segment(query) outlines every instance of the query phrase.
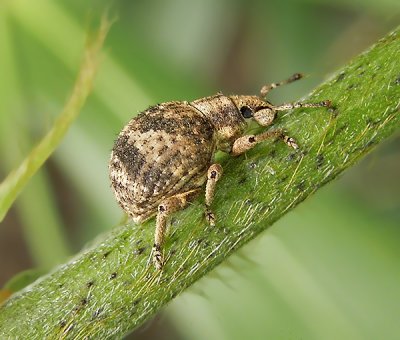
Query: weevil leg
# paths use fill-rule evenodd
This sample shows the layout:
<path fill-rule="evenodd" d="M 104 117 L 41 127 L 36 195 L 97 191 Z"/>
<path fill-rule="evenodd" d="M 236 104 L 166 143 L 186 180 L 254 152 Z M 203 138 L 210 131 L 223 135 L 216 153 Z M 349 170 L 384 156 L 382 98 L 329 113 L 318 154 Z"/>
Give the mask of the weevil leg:
<path fill-rule="evenodd" d="M 316 103 L 300 103 L 302 102 L 284 104 L 275 106 L 269 103 L 269 106 L 261 109 L 255 112 L 253 116 L 256 122 L 262 126 L 268 126 L 272 124 L 276 117 L 277 112 L 284 111 L 297 108 L 311 108 L 326 107 L 330 107 L 332 103 L 328 100 L 327 100 Z"/>
<path fill-rule="evenodd" d="M 292 103 L 282 104 L 278 106 L 274 106 L 271 108 L 275 111 L 284 111 L 292 109 L 301 108 L 313 108 L 326 107 L 330 107 L 331 105 L 331 101 L 327 100 L 316 103 L 300 103 L 302 102 Z"/>
<path fill-rule="evenodd" d="M 261 133 L 257 135 L 246 135 L 239 138 L 234 142 L 231 153 L 234 157 L 235 156 L 239 155 L 251 149 L 259 143 L 271 138 L 279 138 L 283 140 L 289 147 L 296 149 L 299 147 L 293 138 L 285 135 L 282 129 L 278 129 L 276 130 L 272 130 Z"/>
<path fill-rule="evenodd" d="M 186 207 L 189 202 L 200 192 L 200 188 L 183 193 L 175 195 L 165 199 L 159 204 L 158 209 L 156 220 L 156 225 L 154 239 L 153 252 L 152 250 L 153 258 L 153 262 L 157 270 L 161 270 L 164 264 L 163 249 L 163 245 L 165 238 L 167 226 L 167 220 L 169 216 L 173 213 Z"/>
<path fill-rule="evenodd" d="M 207 221 L 211 226 L 215 226 L 215 216 L 213 212 L 211 211 L 210 206 L 214 197 L 216 185 L 222 174 L 223 170 L 222 166 L 219 164 L 215 163 L 210 166 L 207 173 L 207 180 L 205 194 L 205 200 L 206 210 L 205 214 Z"/>
<path fill-rule="evenodd" d="M 304 76 L 303 75 L 299 73 L 296 73 L 287 79 L 277 83 L 273 83 L 266 85 L 263 86 L 260 91 L 260 97 L 262 98 L 266 97 L 269 92 L 273 89 L 283 85 L 291 83 L 300 79 Z"/>

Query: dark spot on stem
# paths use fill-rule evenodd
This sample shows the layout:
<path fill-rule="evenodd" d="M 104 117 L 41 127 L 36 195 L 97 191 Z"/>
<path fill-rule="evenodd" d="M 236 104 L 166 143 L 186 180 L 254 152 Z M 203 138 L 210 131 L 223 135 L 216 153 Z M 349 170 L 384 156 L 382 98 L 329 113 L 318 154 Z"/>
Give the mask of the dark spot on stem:
<path fill-rule="evenodd" d="M 64 329 L 63 334 L 67 334 L 68 332 L 72 331 L 75 326 L 75 324 L 71 323 L 68 327 Z"/>
<path fill-rule="evenodd" d="M 278 182 L 279 184 L 284 183 L 287 181 L 288 177 L 289 176 L 285 175 L 281 178 L 280 178 Z"/>
<path fill-rule="evenodd" d="M 92 320 L 93 320 L 99 316 L 102 312 L 102 311 L 105 309 L 101 307 L 101 308 L 98 309 L 92 313 Z"/>
<path fill-rule="evenodd" d="M 296 159 L 296 155 L 298 154 L 295 153 L 290 153 L 287 157 L 287 161 L 291 162 L 295 160 Z"/>
<path fill-rule="evenodd" d="M 394 83 L 397 85 L 400 85 L 400 73 L 397 78 L 396 78 Z"/>
<path fill-rule="evenodd" d="M 366 121 L 368 127 L 373 127 L 377 126 L 380 122 L 379 118 L 378 120 L 373 120 L 373 119 L 369 117 Z"/>
<path fill-rule="evenodd" d="M 80 304 L 83 306 L 87 304 L 88 302 L 89 301 L 85 298 L 83 298 L 82 300 L 81 298 Z"/>
<path fill-rule="evenodd" d="M 342 81 L 345 77 L 345 72 L 342 72 L 337 76 L 336 81 L 337 82 L 338 82 Z"/>
<path fill-rule="evenodd" d="M 146 247 L 140 247 L 138 248 L 134 251 L 135 256 L 136 255 L 140 255 L 145 251 Z"/>
<path fill-rule="evenodd" d="M 365 149 L 368 149 L 376 144 L 376 141 L 375 140 L 371 140 L 365 145 Z"/>
<path fill-rule="evenodd" d="M 269 152 L 269 157 L 274 158 L 276 157 L 276 150 L 271 150 L 270 154 Z"/>
<path fill-rule="evenodd" d="M 136 306 L 140 303 L 141 299 L 139 298 L 133 301 L 133 305 Z"/>
<path fill-rule="evenodd" d="M 318 154 L 316 158 L 317 168 L 318 169 L 323 165 L 324 161 L 325 161 L 324 156 L 323 154 Z"/>
<path fill-rule="evenodd" d="M 336 118 L 339 114 L 340 112 L 336 106 L 332 106 L 328 108 L 327 111 L 332 114 L 333 118 Z"/>
<path fill-rule="evenodd" d="M 250 169 L 255 169 L 257 166 L 258 165 L 254 162 L 250 162 L 248 166 Z"/>
<path fill-rule="evenodd" d="M 94 281 L 88 281 L 86 285 L 87 288 L 91 288 L 94 284 Z"/>
<path fill-rule="evenodd" d="M 117 277 L 117 273 L 115 272 L 114 272 L 110 275 L 110 279 L 115 279 Z"/>
<path fill-rule="evenodd" d="M 305 188 L 305 182 L 303 179 L 301 182 L 296 185 L 297 189 L 301 192 L 304 192 Z"/>
<path fill-rule="evenodd" d="M 111 252 L 112 251 L 108 251 L 103 254 L 103 259 L 106 259 L 109 255 Z"/>
<path fill-rule="evenodd" d="M 358 85 L 354 84 L 350 84 L 347 88 L 347 90 L 350 90 L 356 87 Z"/>
<path fill-rule="evenodd" d="M 64 328 L 66 325 L 66 321 L 64 320 L 60 322 L 60 328 Z"/>
<path fill-rule="evenodd" d="M 250 199 L 246 199 L 245 202 L 246 205 L 252 205 L 253 201 Z"/>
<path fill-rule="evenodd" d="M 240 178 L 238 182 L 239 185 L 244 184 L 246 182 L 247 178 L 244 176 Z"/>

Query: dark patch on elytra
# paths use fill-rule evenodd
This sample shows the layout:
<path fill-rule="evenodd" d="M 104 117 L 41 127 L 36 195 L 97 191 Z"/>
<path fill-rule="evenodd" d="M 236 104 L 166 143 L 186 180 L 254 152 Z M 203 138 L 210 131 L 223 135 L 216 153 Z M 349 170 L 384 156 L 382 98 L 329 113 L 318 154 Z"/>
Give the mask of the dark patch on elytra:
<path fill-rule="evenodd" d="M 136 146 L 129 142 L 129 136 L 125 134 L 119 137 L 116 141 L 113 148 L 113 152 L 127 169 L 130 175 L 134 177 L 138 173 L 145 163 L 145 158 Z M 118 190 L 117 186 L 116 188 L 117 183 L 113 181 L 113 185 L 116 190 Z M 115 167 L 119 166 L 111 162 L 111 166 Z"/>
<path fill-rule="evenodd" d="M 316 159 L 317 169 L 321 168 L 324 163 L 325 159 L 323 154 L 318 154 L 316 157 Z"/>
<path fill-rule="evenodd" d="M 110 276 L 110 280 L 113 279 L 115 279 L 117 277 L 117 273 L 115 272 L 113 272 Z"/>
<path fill-rule="evenodd" d="M 133 127 L 142 133 L 147 132 L 151 130 L 156 131 L 162 131 L 171 135 L 176 135 L 178 134 L 192 138 L 193 136 L 201 134 L 202 137 L 208 140 L 212 140 L 213 132 L 213 126 L 207 121 L 205 117 L 192 107 L 181 102 L 172 102 L 170 103 L 166 103 L 163 108 L 158 107 L 158 110 L 148 111 L 138 119 Z M 165 117 L 166 112 L 175 112 L 177 116 L 171 117 Z"/>

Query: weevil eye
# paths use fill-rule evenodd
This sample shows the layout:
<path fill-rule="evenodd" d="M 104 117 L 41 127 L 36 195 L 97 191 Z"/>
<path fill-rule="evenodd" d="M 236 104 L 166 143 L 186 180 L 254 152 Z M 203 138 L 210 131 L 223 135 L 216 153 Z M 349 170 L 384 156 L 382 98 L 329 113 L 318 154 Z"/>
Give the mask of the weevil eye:
<path fill-rule="evenodd" d="M 253 117 L 253 111 L 247 106 L 242 106 L 240 109 L 240 111 L 241 113 L 244 118 L 249 118 Z"/>

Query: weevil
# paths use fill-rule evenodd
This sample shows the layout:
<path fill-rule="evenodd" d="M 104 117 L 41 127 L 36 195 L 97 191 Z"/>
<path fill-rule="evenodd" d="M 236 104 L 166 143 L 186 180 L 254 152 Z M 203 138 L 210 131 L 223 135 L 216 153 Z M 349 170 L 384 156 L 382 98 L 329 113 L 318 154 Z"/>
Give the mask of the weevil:
<path fill-rule="evenodd" d="M 327 100 L 316 103 L 292 103 L 276 106 L 265 99 L 268 92 L 277 87 L 299 79 L 303 76 L 298 73 L 283 81 L 263 86 L 260 91 L 260 95 L 234 95 L 226 96 L 221 93 L 189 102 L 185 101 L 172 101 L 153 106 L 131 119 L 119 134 L 113 147 L 109 164 L 109 172 L 111 183 L 117 202 L 134 221 L 140 223 L 156 215 L 156 221 L 152 259 L 156 269 L 161 270 L 164 264 L 163 249 L 168 217 L 173 213 L 186 207 L 189 202 L 200 193 L 205 183 L 205 218 L 209 224 L 215 225 L 215 217 L 211 207 L 217 183 L 222 174 L 222 166 L 214 161 L 214 154 L 219 150 L 234 156 L 241 155 L 259 143 L 272 138 L 282 139 L 288 146 L 297 149 L 298 145 L 294 139 L 288 136 L 280 129 L 270 130 L 254 135 L 245 133 L 250 120 L 255 120 L 259 125 L 266 127 L 272 125 L 279 112 L 297 108 L 308 108 L 329 107 L 331 101 Z"/>

